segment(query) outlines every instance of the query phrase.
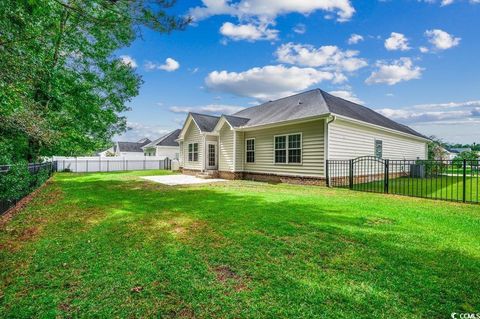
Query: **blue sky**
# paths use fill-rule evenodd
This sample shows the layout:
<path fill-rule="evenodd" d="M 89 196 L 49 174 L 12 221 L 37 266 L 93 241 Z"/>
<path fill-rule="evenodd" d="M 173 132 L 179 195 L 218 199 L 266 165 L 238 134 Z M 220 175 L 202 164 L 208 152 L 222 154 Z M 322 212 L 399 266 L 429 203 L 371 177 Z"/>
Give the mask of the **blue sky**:
<path fill-rule="evenodd" d="M 125 114 L 132 129 L 117 139 L 132 141 L 144 136 L 154 138 L 181 126 L 188 111 L 216 114 L 228 113 L 266 101 L 313 88 L 318 88 L 357 102 L 376 110 L 427 135 L 435 135 L 449 142 L 471 143 L 480 141 L 480 37 L 480 0 L 424 0 L 386 1 L 310 0 L 220 0 L 184 1 L 180 0 L 170 13 L 193 16 L 195 23 L 184 31 L 166 35 L 144 30 L 141 38 L 117 54 L 121 59 L 136 69 L 144 81 L 139 94 L 129 105 L 133 109 Z"/>

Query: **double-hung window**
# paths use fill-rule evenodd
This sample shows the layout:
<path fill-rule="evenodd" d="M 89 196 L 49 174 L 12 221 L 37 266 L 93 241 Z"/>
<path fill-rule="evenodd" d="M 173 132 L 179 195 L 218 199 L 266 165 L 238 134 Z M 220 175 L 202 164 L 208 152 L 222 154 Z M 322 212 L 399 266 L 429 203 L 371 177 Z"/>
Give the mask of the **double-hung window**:
<path fill-rule="evenodd" d="M 302 164 L 302 135 L 298 133 L 296 134 L 292 134 L 279 136 L 275 136 L 274 141 L 274 147 L 275 153 L 274 157 L 275 164 Z"/>
<path fill-rule="evenodd" d="M 253 139 L 246 139 L 246 163 L 255 163 L 255 139 L 251 138 Z"/>
<path fill-rule="evenodd" d="M 189 144 L 188 145 L 188 161 L 192 162 L 197 162 L 198 160 L 198 143 L 191 143 Z"/>

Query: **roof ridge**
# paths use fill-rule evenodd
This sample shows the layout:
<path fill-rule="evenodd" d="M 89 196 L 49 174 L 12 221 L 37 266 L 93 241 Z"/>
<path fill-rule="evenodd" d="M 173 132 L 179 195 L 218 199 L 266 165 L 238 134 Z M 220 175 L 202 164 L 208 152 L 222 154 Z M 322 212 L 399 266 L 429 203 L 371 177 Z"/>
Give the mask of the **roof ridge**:
<path fill-rule="evenodd" d="M 273 100 L 270 100 L 266 102 L 253 106 L 246 108 L 237 112 L 232 115 L 234 115 L 243 111 L 246 110 L 254 108 L 259 107 L 266 105 L 270 103 L 281 101 L 285 99 L 293 98 L 293 97 L 305 94 L 316 91 L 320 91 L 321 94 L 322 90 L 318 88 L 314 88 L 307 91 L 296 93 L 292 95 L 287 96 Z"/>
<path fill-rule="evenodd" d="M 206 116 L 215 118 L 219 118 L 221 117 L 217 116 L 206 114 L 194 112 L 189 112 L 189 114 L 194 115 Z"/>

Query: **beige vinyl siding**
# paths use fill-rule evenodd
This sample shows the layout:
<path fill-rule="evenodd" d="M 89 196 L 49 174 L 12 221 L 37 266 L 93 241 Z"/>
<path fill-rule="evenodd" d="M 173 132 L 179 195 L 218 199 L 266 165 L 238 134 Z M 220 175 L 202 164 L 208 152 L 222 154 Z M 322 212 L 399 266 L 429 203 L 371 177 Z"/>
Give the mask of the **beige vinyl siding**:
<path fill-rule="evenodd" d="M 328 159 L 351 159 L 363 156 L 374 156 L 375 152 L 374 148 L 376 139 L 383 141 L 383 158 L 388 159 L 405 159 L 409 160 L 422 159 L 426 159 L 426 143 L 417 139 L 383 131 L 384 130 L 369 127 L 339 119 L 329 125 L 329 134 L 328 138 L 329 142 L 328 148 L 329 152 Z"/>
<path fill-rule="evenodd" d="M 274 174 L 279 175 L 299 176 L 324 177 L 324 120 L 318 120 L 305 123 L 288 125 L 271 128 L 245 132 L 243 140 L 250 138 L 255 138 L 255 163 L 244 163 L 245 156 L 241 156 L 245 172 Z M 302 133 L 302 164 L 274 164 L 274 136 L 294 133 Z M 246 152 L 244 146 L 242 146 L 242 153 Z"/>
<path fill-rule="evenodd" d="M 204 148 L 203 137 L 200 131 L 194 122 L 195 121 L 191 121 L 187 130 L 184 137 L 183 146 L 183 150 L 184 168 L 188 169 L 197 170 L 203 170 L 203 160 Z M 198 162 L 193 162 L 188 161 L 188 145 L 191 143 L 198 143 Z"/>
<path fill-rule="evenodd" d="M 228 124 L 229 123 L 225 123 L 220 130 L 219 135 L 220 144 L 219 147 L 219 171 L 234 171 L 234 132 Z"/>
<path fill-rule="evenodd" d="M 246 151 L 245 146 L 245 137 L 244 132 L 238 132 L 237 130 L 236 135 L 236 149 L 235 147 L 236 153 L 236 164 L 235 169 L 238 171 L 242 171 L 244 170 L 245 152 Z"/>

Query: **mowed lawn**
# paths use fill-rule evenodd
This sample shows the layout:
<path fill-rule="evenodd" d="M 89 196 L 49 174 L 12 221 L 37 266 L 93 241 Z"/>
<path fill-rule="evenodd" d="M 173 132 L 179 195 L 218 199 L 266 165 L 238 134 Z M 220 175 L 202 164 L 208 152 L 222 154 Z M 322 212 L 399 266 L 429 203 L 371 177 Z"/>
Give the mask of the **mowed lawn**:
<path fill-rule="evenodd" d="M 480 312 L 480 206 L 356 192 L 341 189 L 239 181 L 209 185 L 177 187 L 164 186 L 140 179 L 140 175 L 162 174 L 158 171 L 88 174 L 58 173 L 30 204 L 0 229 L 0 317 L 11 318 L 92 317 L 229 318 L 449 318 L 451 313 Z"/>
<path fill-rule="evenodd" d="M 443 200 L 463 202 L 463 191 L 464 187 L 463 176 L 457 175 L 440 175 L 435 177 L 417 178 L 408 177 L 391 179 L 389 182 L 389 193 L 392 194 L 434 199 L 445 199 Z M 467 175 L 465 179 L 465 201 L 471 203 L 480 203 L 480 177 L 471 175 Z M 382 193 L 384 192 L 384 180 L 376 181 L 354 185 L 354 190 L 363 191 L 368 191 Z M 348 184 L 343 187 L 348 188 Z"/>

